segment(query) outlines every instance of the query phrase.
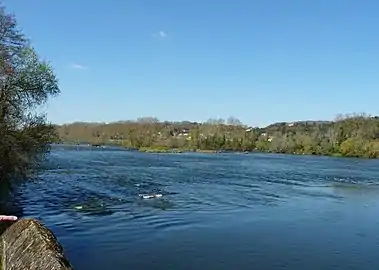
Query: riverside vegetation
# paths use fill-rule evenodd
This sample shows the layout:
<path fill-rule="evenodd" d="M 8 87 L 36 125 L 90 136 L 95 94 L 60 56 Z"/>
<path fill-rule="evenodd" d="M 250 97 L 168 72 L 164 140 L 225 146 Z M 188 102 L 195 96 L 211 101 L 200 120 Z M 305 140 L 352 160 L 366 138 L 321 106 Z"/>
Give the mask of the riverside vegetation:
<path fill-rule="evenodd" d="M 49 98 L 57 95 L 60 91 L 58 86 L 58 82 L 52 69 L 47 62 L 41 60 L 24 34 L 18 29 L 15 17 L 11 14 L 7 14 L 4 7 L 0 7 L 0 135 L 1 139 L 0 152 L 0 170 L 1 180 L 8 179 L 12 179 L 27 176 L 36 169 L 48 150 L 51 143 L 56 140 L 56 134 L 54 126 L 47 122 L 45 116 L 40 113 L 41 105 L 45 104 Z"/>
<path fill-rule="evenodd" d="M 87 123 L 81 122 L 56 126 L 57 132 L 60 138 L 60 142 L 88 143 L 97 145 L 112 144 L 148 152 L 197 151 L 256 151 L 280 153 L 319 155 L 326 155 L 375 158 L 379 158 L 379 118 L 363 114 L 354 114 L 350 115 L 340 115 L 333 121 L 305 121 L 289 123 L 276 123 L 263 128 L 257 128 L 245 126 L 238 119 L 231 117 L 225 121 L 221 119 L 211 119 L 203 123 L 189 122 L 161 122 L 153 117 L 146 117 L 131 121 L 116 122 L 107 124 L 103 123 Z"/>

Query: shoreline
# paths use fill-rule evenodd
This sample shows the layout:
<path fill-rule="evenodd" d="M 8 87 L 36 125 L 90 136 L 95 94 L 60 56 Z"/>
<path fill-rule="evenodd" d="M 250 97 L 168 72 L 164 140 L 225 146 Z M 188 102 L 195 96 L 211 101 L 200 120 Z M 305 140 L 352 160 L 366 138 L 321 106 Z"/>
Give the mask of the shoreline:
<path fill-rule="evenodd" d="M 318 156 L 329 157 L 354 158 L 365 159 L 379 159 L 379 158 L 375 157 L 370 157 L 359 155 L 352 156 L 348 155 L 344 155 L 341 153 L 319 154 L 317 153 L 293 152 L 278 152 L 267 150 L 260 150 L 256 149 L 250 150 L 244 150 L 210 149 L 198 149 L 194 150 L 192 149 L 170 148 L 172 149 L 161 147 L 149 147 L 131 148 L 125 147 L 119 144 L 106 144 L 108 143 L 100 144 L 96 144 L 69 142 L 61 142 L 56 145 L 67 145 L 71 146 L 76 145 L 81 145 L 95 148 L 118 147 L 127 150 L 131 151 L 135 151 L 143 153 L 158 154 L 169 154 L 192 153 L 217 154 L 224 153 L 238 153 L 242 154 L 259 153 L 281 154 L 292 155 Z"/>
<path fill-rule="evenodd" d="M 169 154 L 192 153 L 216 154 L 228 153 L 245 154 L 259 153 L 274 154 L 278 154 L 300 156 L 312 156 L 325 157 L 348 158 L 356 158 L 361 159 L 374 160 L 379 159 L 374 157 L 356 156 L 346 156 L 340 153 L 322 154 L 307 153 L 299 152 L 292 152 L 294 153 L 286 152 L 263 151 L 257 150 L 253 150 L 249 151 L 249 150 L 244 151 L 232 150 L 205 150 L 199 149 L 195 150 L 181 149 L 163 149 L 145 148 L 136 149 L 138 152 L 150 154 Z"/>

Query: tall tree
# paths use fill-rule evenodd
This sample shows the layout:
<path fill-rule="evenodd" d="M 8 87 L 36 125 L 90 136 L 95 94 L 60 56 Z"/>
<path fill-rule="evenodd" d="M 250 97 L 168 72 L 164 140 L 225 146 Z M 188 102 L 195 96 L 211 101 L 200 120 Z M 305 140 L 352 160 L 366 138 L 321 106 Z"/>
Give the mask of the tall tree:
<path fill-rule="evenodd" d="M 0 7 L 0 134 L 1 138 L 0 151 L 0 175 L 3 177 L 11 175 L 21 176 L 25 176 L 38 165 L 44 155 L 49 149 L 49 144 L 56 139 L 54 126 L 48 123 L 44 114 L 38 113 L 37 110 L 40 106 L 46 103 L 49 97 L 56 96 L 60 92 L 57 79 L 52 69 L 48 63 L 41 60 L 23 33 L 18 29 L 15 17 L 11 14 L 7 14 L 4 7 Z"/>

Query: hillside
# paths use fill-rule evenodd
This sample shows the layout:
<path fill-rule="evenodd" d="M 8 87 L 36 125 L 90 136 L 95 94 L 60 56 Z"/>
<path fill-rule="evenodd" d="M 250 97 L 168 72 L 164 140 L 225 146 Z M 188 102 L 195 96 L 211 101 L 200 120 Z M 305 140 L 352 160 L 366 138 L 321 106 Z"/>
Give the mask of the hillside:
<path fill-rule="evenodd" d="M 275 123 L 264 128 L 248 127 L 236 119 L 228 124 L 220 120 L 203 123 L 189 122 L 161 122 L 153 118 L 146 118 L 135 121 L 122 121 L 111 123 L 76 123 L 55 126 L 62 142 L 68 142 L 98 144 L 115 144 L 130 148 L 157 150 L 175 149 L 190 150 L 202 150 L 265 151 L 284 153 L 315 154 L 320 155 L 337 155 L 371 157 L 379 157 L 379 150 L 377 141 L 379 137 L 379 118 L 362 115 L 343 116 L 334 121 L 300 121 L 289 123 Z"/>

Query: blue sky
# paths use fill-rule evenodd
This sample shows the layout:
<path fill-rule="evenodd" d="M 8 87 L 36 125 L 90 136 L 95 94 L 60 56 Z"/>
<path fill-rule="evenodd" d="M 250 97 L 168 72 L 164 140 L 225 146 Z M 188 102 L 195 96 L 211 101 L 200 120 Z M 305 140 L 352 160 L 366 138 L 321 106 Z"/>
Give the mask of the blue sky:
<path fill-rule="evenodd" d="M 15 13 L 20 25 L 40 55 L 51 62 L 60 80 L 62 95 L 49 103 L 47 110 L 49 119 L 55 123 L 65 123 L 75 121 L 110 121 L 132 119 L 143 116 L 155 116 L 161 120 L 185 120 L 202 121 L 209 118 L 235 116 L 247 124 L 263 126 L 278 121 L 333 119 L 338 113 L 363 112 L 379 116 L 379 37 L 378 33 L 379 17 L 379 1 L 327 0 L 310 1 L 298 0 L 277 0 L 265 1 L 243 0 L 112 0 L 104 1 L 84 0 L 46 1 L 2 0 L 7 10 Z"/>

